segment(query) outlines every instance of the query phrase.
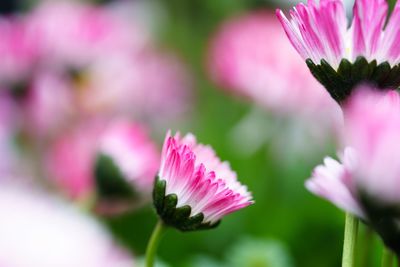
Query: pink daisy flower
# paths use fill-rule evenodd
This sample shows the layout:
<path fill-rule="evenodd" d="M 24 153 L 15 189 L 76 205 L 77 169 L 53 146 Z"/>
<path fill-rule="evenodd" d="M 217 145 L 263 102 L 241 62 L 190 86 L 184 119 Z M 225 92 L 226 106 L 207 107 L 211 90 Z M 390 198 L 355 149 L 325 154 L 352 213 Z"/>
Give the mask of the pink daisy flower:
<path fill-rule="evenodd" d="M 311 192 L 328 200 L 337 206 L 363 219 L 380 235 L 388 247 L 400 255 L 400 231 L 398 227 L 400 198 L 398 193 L 400 189 L 400 146 L 398 139 L 400 132 L 400 97 L 397 92 L 379 93 L 362 90 L 355 95 L 345 107 L 346 129 L 344 136 L 345 143 L 353 148 L 346 148 L 340 162 L 330 158 L 326 158 L 323 165 L 316 167 L 311 178 L 306 182 L 306 186 Z"/>
<path fill-rule="evenodd" d="M 400 3 L 398 3 L 386 26 L 385 25 L 388 13 L 388 5 L 386 0 L 355 0 L 354 15 L 349 29 L 344 5 L 342 0 L 322 0 L 317 3 L 313 0 L 309 0 L 307 4 L 299 3 L 290 13 L 290 18 L 287 18 L 281 10 L 277 10 L 277 15 L 283 26 L 292 44 L 307 63 L 312 73 L 328 90 L 331 95 L 336 101 L 341 102 L 349 96 L 356 85 L 362 83 L 371 83 L 379 89 L 396 89 L 400 84 L 400 48 L 398 44 L 400 37 L 400 30 L 398 26 L 400 21 Z"/>
<path fill-rule="evenodd" d="M 153 193 L 154 203 L 158 213 L 162 220 L 168 225 L 174 226 L 180 230 L 185 231 L 210 228 L 215 227 L 224 216 L 252 204 L 253 202 L 251 193 L 237 179 L 236 173 L 231 170 L 229 163 L 221 161 L 216 155 L 213 149 L 209 146 L 198 144 L 194 136 L 189 134 L 182 138 L 178 132 L 174 137 L 167 133 L 162 153 L 161 166 Z"/>

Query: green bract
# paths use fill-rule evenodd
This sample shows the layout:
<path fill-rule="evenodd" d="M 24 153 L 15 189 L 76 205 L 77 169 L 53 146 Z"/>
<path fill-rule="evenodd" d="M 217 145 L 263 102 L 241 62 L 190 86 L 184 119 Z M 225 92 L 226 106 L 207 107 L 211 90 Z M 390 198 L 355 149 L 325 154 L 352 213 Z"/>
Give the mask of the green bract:
<path fill-rule="evenodd" d="M 114 201 L 124 201 L 128 200 L 128 201 L 137 199 L 138 195 L 135 191 L 132 185 L 127 182 L 120 170 L 115 164 L 112 158 L 103 154 L 99 154 L 96 160 L 95 171 L 95 181 L 97 193 L 101 200 Z"/>
<path fill-rule="evenodd" d="M 207 222 L 203 222 L 204 218 L 203 213 L 199 213 L 191 216 L 191 207 L 187 205 L 177 208 L 178 196 L 175 194 L 170 194 L 166 195 L 166 181 L 158 178 L 160 177 L 156 177 L 155 182 L 153 193 L 153 202 L 157 212 L 159 216 L 166 225 L 171 226 L 179 230 L 184 231 L 190 231 L 210 229 L 217 227 L 219 225 L 219 221 L 213 224 Z"/>
<path fill-rule="evenodd" d="M 327 90 L 333 99 L 340 104 L 344 102 L 352 93 L 357 86 L 365 83 L 373 85 L 378 89 L 386 90 L 389 89 L 397 89 L 400 85 L 400 65 L 392 66 L 387 62 L 384 62 L 378 65 L 376 60 L 369 62 L 363 57 L 360 56 L 352 63 L 346 59 L 342 59 L 337 70 L 336 70 L 326 61 L 323 59 L 318 66 L 310 59 L 306 60 L 307 65 L 313 75 Z"/>

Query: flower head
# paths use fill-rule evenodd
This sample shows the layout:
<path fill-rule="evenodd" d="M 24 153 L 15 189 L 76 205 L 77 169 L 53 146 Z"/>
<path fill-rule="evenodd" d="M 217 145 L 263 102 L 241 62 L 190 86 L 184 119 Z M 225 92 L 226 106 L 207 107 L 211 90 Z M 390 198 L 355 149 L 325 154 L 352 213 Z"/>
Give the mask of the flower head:
<path fill-rule="evenodd" d="M 400 216 L 398 209 L 400 202 L 399 192 L 400 188 L 400 145 L 397 140 L 400 133 L 400 95 L 396 92 L 390 92 L 384 94 L 362 90 L 355 95 L 345 107 L 346 128 L 344 142 L 353 148 L 346 148 L 340 163 L 330 158 L 325 159 L 325 164 L 316 168 L 311 179 L 306 182 L 307 188 L 314 193 L 329 200 L 339 207 L 360 217 L 373 227 L 380 235 L 388 247 L 400 254 L 400 230 L 398 223 Z"/>
<path fill-rule="evenodd" d="M 317 3 L 313 0 L 309 0 L 307 4 L 298 4 L 290 13 L 289 20 L 280 9 L 276 12 L 292 44 L 307 63 L 314 76 L 324 85 L 335 100 L 341 103 L 349 96 L 356 85 L 362 83 L 371 83 L 382 89 L 396 89 L 400 84 L 400 49 L 398 45 L 400 38 L 400 31 L 398 26 L 400 21 L 400 3 L 398 3 L 388 23 L 385 28 L 388 11 L 387 0 L 355 0 L 353 21 L 349 29 L 344 5 L 342 0 L 322 0 Z"/>
<path fill-rule="evenodd" d="M 142 200 L 149 200 L 153 183 L 159 164 L 159 153 L 145 130 L 139 125 L 126 120 L 116 120 L 108 123 L 101 121 L 85 121 L 86 125 L 80 125 L 72 130 L 58 137 L 51 145 L 47 155 L 47 164 L 48 174 L 52 181 L 66 193 L 72 199 L 81 201 L 86 199 L 93 194 L 97 194 L 96 208 L 99 212 L 107 214 L 119 213 L 131 208 L 135 205 L 141 204 Z"/>
<path fill-rule="evenodd" d="M 163 147 L 160 171 L 156 181 L 153 196 L 155 206 L 159 215 L 166 224 L 171 225 L 183 231 L 202 229 L 207 229 L 216 226 L 223 216 L 250 205 L 253 203 L 251 193 L 237 179 L 236 173 L 231 170 L 228 162 L 221 162 L 211 147 L 200 144 L 197 144 L 195 137 L 189 134 L 182 138 L 178 132 L 174 137 L 168 133 Z"/>

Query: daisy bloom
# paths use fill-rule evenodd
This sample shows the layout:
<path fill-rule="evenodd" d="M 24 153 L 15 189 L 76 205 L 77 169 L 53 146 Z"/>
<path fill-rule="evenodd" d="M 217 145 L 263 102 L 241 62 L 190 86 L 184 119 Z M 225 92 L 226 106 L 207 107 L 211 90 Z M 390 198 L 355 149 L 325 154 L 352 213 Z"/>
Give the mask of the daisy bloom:
<path fill-rule="evenodd" d="M 312 192 L 330 201 L 339 207 L 367 222 L 381 237 L 387 246 L 400 256 L 400 230 L 397 223 L 400 218 L 397 208 L 400 204 L 400 198 L 398 193 L 400 189 L 400 146 L 398 139 L 400 132 L 400 95 L 396 92 L 382 93 L 360 90 L 353 96 L 345 107 L 346 129 L 344 135 L 344 143 L 352 147 L 345 149 L 340 162 L 330 158 L 326 158 L 323 165 L 316 167 L 311 178 L 306 183 L 306 187 Z"/>
<path fill-rule="evenodd" d="M 214 226 L 226 215 L 252 204 L 252 197 L 246 186 L 242 185 L 237 179 L 236 173 L 232 171 L 227 162 L 221 162 L 211 147 L 197 143 L 196 139 L 193 135 L 189 134 L 183 137 L 178 133 L 174 136 L 167 132 L 161 158 L 161 166 L 154 190 L 154 203 L 158 213 L 165 224 L 170 225 L 184 231 L 210 228 Z"/>
<path fill-rule="evenodd" d="M 85 201 L 96 195 L 95 209 L 102 214 L 111 215 L 129 210 L 145 201 L 150 201 L 154 179 L 159 166 L 159 152 L 147 133 L 140 125 L 123 119 L 108 122 L 102 121 L 85 121 L 85 125 L 80 124 L 71 131 L 66 132 L 54 140 L 46 154 L 46 166 L 49 179 L 71 199 L 80 202 Z"/>
<path fill-rule="evenodd" d="M 215 228 L 222 219 L 226 215 L 253 204 L 252 195 L 237 179 L 236 173 L 231 170 L 228 162 L 221 162 L 211 147 L 197 143 L 195 136 L 188 134 L 183 137 L 178 133 L 173 136 L 168 132 L 162 149 L 160 170 L 154 184 L 153 197 L 153 202 L 160 219 L 154 230 L 147 247 L 146 254 L 146 267 L 154 266 L 156 250 L 163 232 L 169 227 L 173 227 L 181 231 L 190 231 Z"/>
<path fill-rule="evenodd" d="M 313 0 L 309 0 L 307 4 L 299 3 L 290 13 L 290 18 L 287 18 L 281 10 L 277 10 L 277 15 L 283 26 L 292 44 L 306 62 L 313 75 L 323 84 L 334 99 L 340 103 L 347 99 L 357 85 L 361 83 L 370 83 L 382 90 L 399 88 L 400 83 L 400 48 L 398 44 L 400 37 L 399 23 L 400 19 L 400 3 L 397 4 L 387 24 L 388 4 L 386 0 L 356 0 L 353 11 L 354 15 L 350 27 L 346 15 L 346 11 L 342 0 L 322 0 L 318 3 Z"/>

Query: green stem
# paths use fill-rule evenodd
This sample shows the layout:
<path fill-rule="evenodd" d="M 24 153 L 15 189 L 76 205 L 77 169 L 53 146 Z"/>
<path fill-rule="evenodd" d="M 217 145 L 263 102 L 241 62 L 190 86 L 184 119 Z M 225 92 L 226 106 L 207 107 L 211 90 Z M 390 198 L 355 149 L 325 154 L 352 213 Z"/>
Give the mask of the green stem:
<path fill-rule="evenodd" d="M 360 262 L 358 262 L 358 266 L 367 267 L 371 265 L 370 263 L 371 261 L 371 256 L 373 249 L 374 238 L 374 234 L 373 230 L 369 227 L 367 226 L 364 231 L 364 237 L 362 241 L 362 246 L 361 251 L 360 249 L 361 254 L 359 258 Z"/>
<path fill-rule="evenodd" d="M 153 267 L 157 248 L 161 239 L 167 228 L 164 223 L 160 220 L 155 227 L 152 234 L 146 249 L 146 267 Z"/>
<path fill-rule="evenodd" d="M 381 267 L 393 267 L 394 260 L 394 256 L 392 252 L 386 248 L 383 248 L 382 259 Z"/>
<path fill-rule="evenodd" d="M 348 213 L 346 215 L 345 231 L 344 238 L 343 254 L 342 261 L 342 267 L 354 267 L 355 257 L 356 244 L 358 232 L 358 225 L 359 223 L 357 218 L 352 215 Z"/>

